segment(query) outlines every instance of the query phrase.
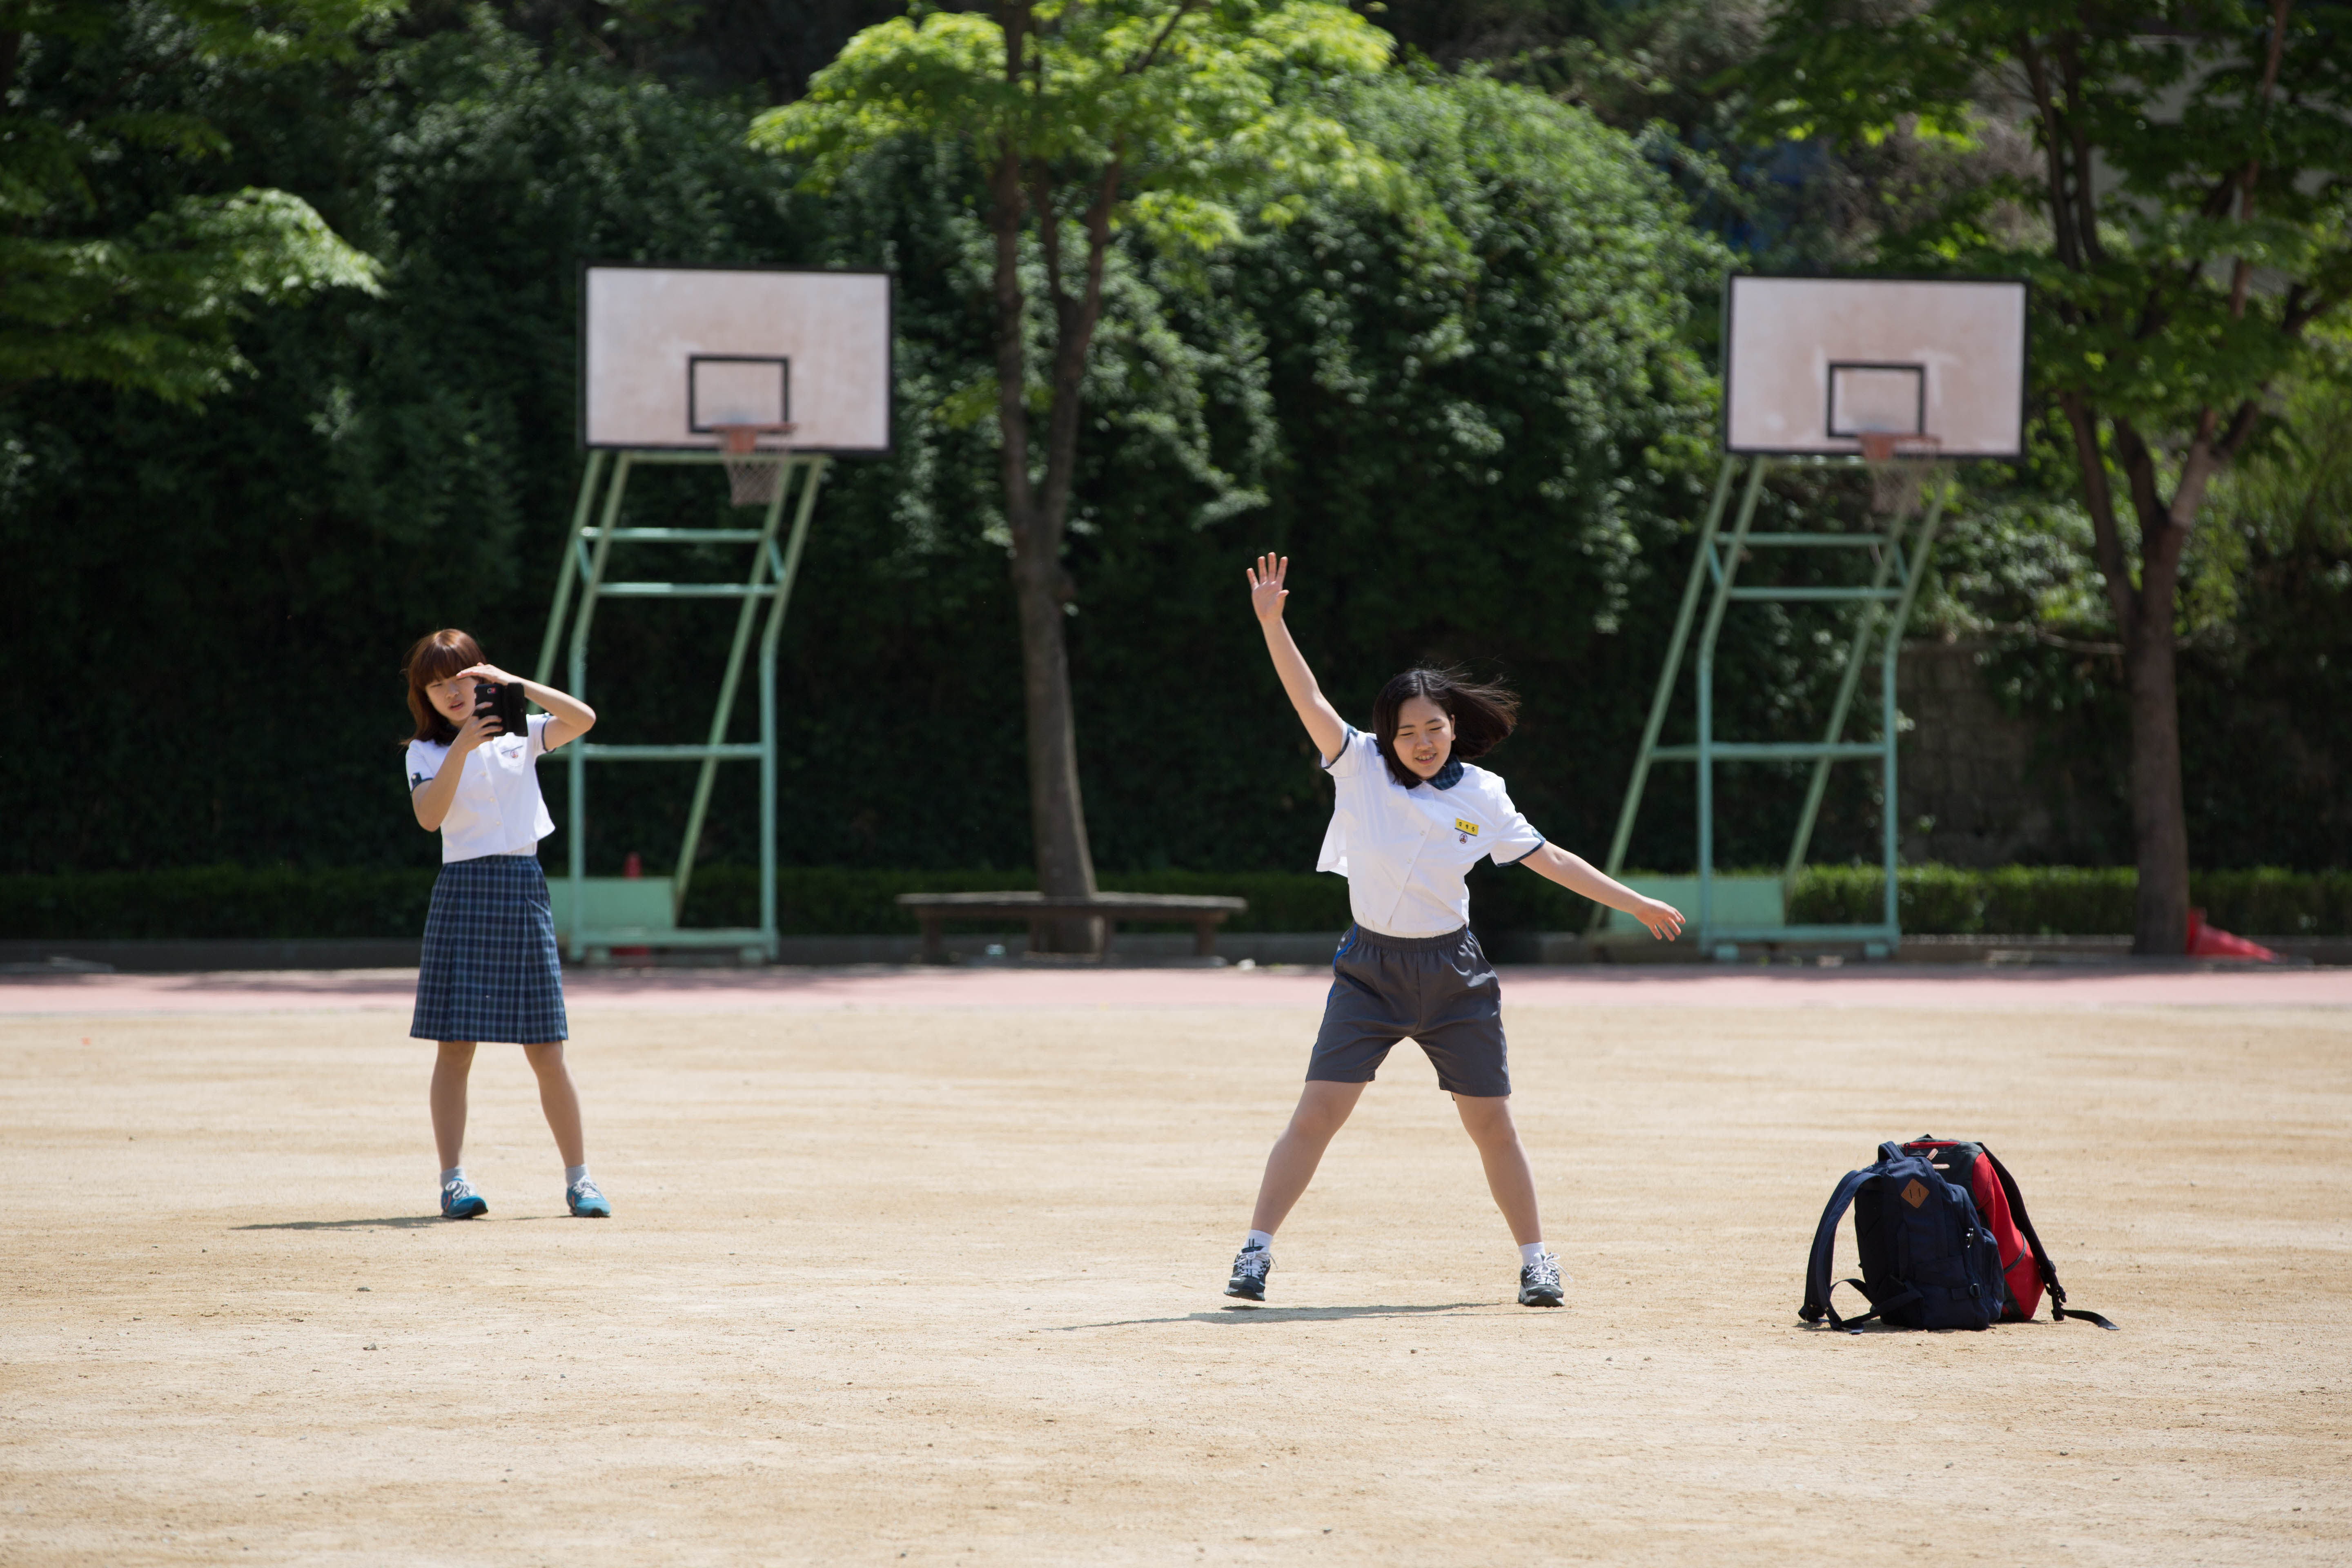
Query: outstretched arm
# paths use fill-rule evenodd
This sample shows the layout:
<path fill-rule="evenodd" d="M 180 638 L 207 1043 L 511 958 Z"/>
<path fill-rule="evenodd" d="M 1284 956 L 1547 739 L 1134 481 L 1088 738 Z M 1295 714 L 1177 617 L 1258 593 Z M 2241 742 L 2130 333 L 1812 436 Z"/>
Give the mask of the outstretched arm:
<path fill-rule="evenodd" d="M 1620 883 L 1579 857 L 1548 842 L 1520 862 L 1540 875 L 1580 895 L 1635 917 L 1660 940 L 1674 940 L 1681 931 L 1685 918 L 1673 906 L 1645 896 Z"/>
<path fill-rule="evenodd" d="M 1347 725 L 1322 693 L 1283 619 L 1287 559 L 1261 555 L 1255 568 L 1245 568 L 1254 612 L 1258 616 L 1276 670 L 1302 722 L 1327 764 L 1337 758 L 1345 742 Z"/>

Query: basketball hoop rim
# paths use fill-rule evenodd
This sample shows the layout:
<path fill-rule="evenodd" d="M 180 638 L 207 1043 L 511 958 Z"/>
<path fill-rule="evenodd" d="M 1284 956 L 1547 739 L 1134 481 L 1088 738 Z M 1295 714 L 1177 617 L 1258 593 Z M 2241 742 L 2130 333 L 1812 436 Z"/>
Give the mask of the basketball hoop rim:
<path fill-rule="evenodd" d="M 1860 447 L 1859 455 L 1868 463 L 1877 464 L 1906 459 L 1923 461 L 1937 460 L 1942 457 L 1940 437 L 1926 433 L 1891 433 L 1862 432 L 1853 437 Z"/>
<path fill-rule="evenodd" d="M 708 428 L 719 438 L 719 451 L 728 456 L 750 456 L 761 451 L 760 441 L 762 437 L 787 437 L 796 432 L 798 424 L 791 422 L 713 425 Z"/>

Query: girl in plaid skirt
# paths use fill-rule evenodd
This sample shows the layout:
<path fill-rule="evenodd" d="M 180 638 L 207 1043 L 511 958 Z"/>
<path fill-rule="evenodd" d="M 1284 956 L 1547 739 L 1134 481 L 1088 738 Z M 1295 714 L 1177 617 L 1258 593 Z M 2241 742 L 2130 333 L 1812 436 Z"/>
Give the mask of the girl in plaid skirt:
<path fill-rule="evenodd" d="M 444 1216 L 464 1220 L 487 1213 L 488 1205 L 468 1183 L 461 1163 L 469 1073 L 478 1042 L 520 1043 L 539 1081 L 541 1103 L 566 1168 L 566 1204 L 575 1217 L 607 1217 L 612 1211 L 587 1171 L 578 1098 L 563 1055 L 568 1031 L 549 895 L 537 858 L 536 843 L 554 830 L 535 777 L 538 758 L 588 731 L 596 718 L 586 703 L 488 664 L 474 638 L 448 628 L 419 640 L 406 659 L 408 706 L 416 723 L 405 769 L 418 826 L 443 836 L 443 861 L 425 925 L 412 1036 L 439 1043 L 429 1102 L 442 1165 L 440 1203 Z M 545 712 L 528 718 L 524 731 L 508 732 L 495 712 L 476 706 L 491 694 L 477 683 L 516 686 Z"/>

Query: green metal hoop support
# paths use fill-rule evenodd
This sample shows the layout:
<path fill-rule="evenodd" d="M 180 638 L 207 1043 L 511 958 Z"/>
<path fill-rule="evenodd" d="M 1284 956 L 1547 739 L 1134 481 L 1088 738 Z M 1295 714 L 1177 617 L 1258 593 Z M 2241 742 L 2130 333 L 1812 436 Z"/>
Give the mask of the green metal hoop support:
<path fill-rule="evenodd" d="M 547 682 L 560 647 L 568 647 L 568 690 L 584 699 L 588 690 L 588 647 L 596 609 L 604 599 L 737 600 L 740 607 L 707 738 L 701 744 L 576 743 L 569 750 L 569 877 L 561 908 L 569 912 L 566 951 L 575 960 L 608 955 L 614 946 L 720 947 L 775 959 L 779 947 L 775 883 L 777 758 L 776 660 L 787 607 L 830 458 L 824 456 L 766 451 L 749 456 L 714 451 L 624 450 L 612 457 L 608 481 L 606 451 L 590 453 L 559 570 L 536 679 Z M 699 762 L 678 859 L 659 912 L 635 900 L 626 914 L 615 917 L 609 891 L 586 877 L 587 764 L 592 762 Z M 755 928 L 681 928 L 676 923 L 686 901 L 719 762 L 755 761 L 761 764 L 760 924 Z M 679 529 L 623 526 L 623 502 L 633 468 L 647 464 L 734 465 L 770 460 L 782 469 L 756 529 Z M 615 544 L 633 546 L 732 544 L 751 546 L 747 571 L 739 582 L 613 581 L 607 575 Z M 759 740 L 731 743 L 725 738 L 761 605 L 767 611 L 759 639 Z M 789 502 L 793 518 L 787 541 L 777 539 Z"/>
<path fill-rule="evenodd" d="M 1750 529 L 1770 459 L 1727 456 L 1718 473 L 1604 868 L 1612 878 L 1621 872 L 1654 763 L 1687 761 L 1697 766 L 1696 879 L 1693 934 L 1703 952 L 1735 958 L 1739 943 L 1860 943 L 1867 956 L 1889 957 L 1899 944 L 1896 664 L 1901 638 L 1926 574 L 1943 520 L 1947 485 L 1929 484 L 1924 517 L 1906 510 L 1886 520 L 1883 531 L 1864 533 L 1754 532 Z M 1802 760 L 1813 763 L 1802 808 L 1780 879 L 1780 907 L 1785 910 L 1803 866 L 1833 761 L 1876 762 L 1883 776 L 1882 860 L 1885 898 L 1880 921 L 1852 924 L 1805 924 L 1718 918 L 1714 857 L 1714 771 L 1717 762 Z M 1735 603 L 1853 603 L 1859 608 L 1831 712 L 1820 742 L 1767 742 L 1721 741 L 1715 734 L 1713 682 L 1717 642 L 1726 615 Z M 1758 549 L 1871 550 L 1874 570 L 1865 587 L 1743 586 L 1737 581 L 1744 560 Z M 1661 745 L 1660 738 L 1677 688 L 1702 595 L 1711 585 L 1695 653 L 1696 740 L 1691 745 Z M 1879 640 L 1880 690 L 1878 736 L 1874 741 L 1843 741 L 1873 639 Z M 1720 533 L 1722 518 L 1743 459 L 1749 468 L 1727 541 Z M 1596 908 L 1586 935 L 1597 934 L 1604 911 Z"/>

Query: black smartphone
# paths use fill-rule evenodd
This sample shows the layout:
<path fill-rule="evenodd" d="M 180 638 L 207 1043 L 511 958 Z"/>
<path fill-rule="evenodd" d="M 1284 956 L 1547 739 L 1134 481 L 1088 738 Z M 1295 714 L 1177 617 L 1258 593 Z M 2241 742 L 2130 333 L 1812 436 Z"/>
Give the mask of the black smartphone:
<path fill-rule="evenodd" d="M 520 683 L 500 683 L 482 681 L 476 684 L 476 713 L 494 715 L 499 723 L 500 734 L 526 735 L 528 731 L 523 690 Z"/>

